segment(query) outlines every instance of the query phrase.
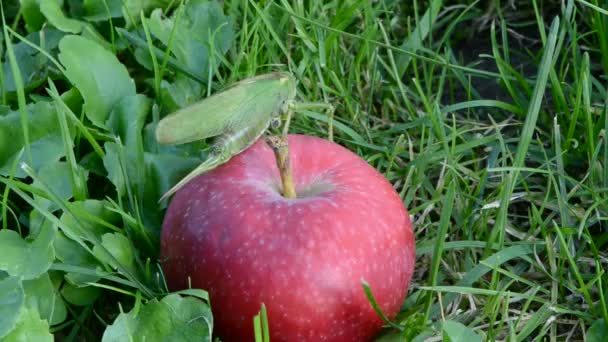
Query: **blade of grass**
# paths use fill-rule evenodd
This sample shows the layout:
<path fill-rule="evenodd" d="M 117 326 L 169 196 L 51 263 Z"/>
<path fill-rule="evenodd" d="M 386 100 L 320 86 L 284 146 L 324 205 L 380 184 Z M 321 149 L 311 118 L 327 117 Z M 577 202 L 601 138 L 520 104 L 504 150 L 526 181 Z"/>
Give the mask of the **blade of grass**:
<path fill-rule="evenodd" d="M 6 54 L 8 58 L 12 73 L 17 93 L 18 104 L 18 108 L 20 116 L 21 128 L 24 139 L 24 144 L 26 156 L 28 163 L 32 164 L 32 157 L 30 145 L 29 124 L 23 80 L 21 73 L 15 54 L 12 43 L 12 38 L 8 32 L 8 25 L 6 25 L 3 3 L 0 3 L 0 12 L 2 19 L 3 35 L 6 48 Z"/>
<path fill-rule="evenodd" d="M 438 16 L 440 10 L 443 4 L 443 0 L 433 0 L 418 23 L 413 32 L 410 32 L 408 39 L 403 43 L 400 49 L 415 52 L 421 47 L 423 42 L 429 35 L 432 30 L 433 25 Z M 398 75 L 402 78 L 412 58 L 412 55 L 401 54 L 397 56 L 396 64 L 398 71 Z"/>
<path fill-rule="evenodd" d="M 513 166 L 519 168 L 523 167 L 536 125 L 548 79 L 549 71 L 553 66 L 557 36 L 559 29 L 559 17 L 556 17 L 552 23 L 548 40 L 540 64 L 538 76 L 528 110 L 515 155 Z M 519 172 L 517 169 L 507 173 L 505 185 L 501 190 L 500 196 L 501 200 L 499 211 L 494 228 L 489 239 L 489 243 L 498 243 L 501 247 L 504 243 L 504 236 L 507 223 L 507 215 L 511 196 L 514 190 Z"/>
<path fill-rule="evenodd" d="M 433 287 L 437 285 L 437 281 L 439 276 L 439 267 L 441 262 L 445 240 L 447 237 L 448 228 L 451 221 L 455 195 L 455 182 L 453 179 L 448 186 L 448 191 L 443 201 L 439 225 L 439 233 L 435 242 L 435 243 L 431 265 L 429 287 Z M 432 292 L 429 292 L 426 300 L 424 321 L 428 321 L 430 317 L 433 298 Z"/>

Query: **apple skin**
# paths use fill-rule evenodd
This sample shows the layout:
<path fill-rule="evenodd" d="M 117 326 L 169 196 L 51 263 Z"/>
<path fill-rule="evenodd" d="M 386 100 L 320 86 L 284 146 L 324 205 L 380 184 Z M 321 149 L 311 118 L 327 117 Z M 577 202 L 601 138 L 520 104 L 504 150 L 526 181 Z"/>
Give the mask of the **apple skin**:
<path fill-rule="evenodd" d="M 292 171 L 298 199 L 286 199 L 280 193 L 280 177 L 273 151 L 262 139 L 224 165 L 192 180 L 173 197 L 164 220 L 161 242 L 161 261 L 168 285 L 173 290 L 188 288 L 188 276 L 192 287 L 209 291 L 215 323 L 214 330 L 223 341 L 253 341 L 253 316 L 258 313 L 262 303 L 266 304 L 272 341 L 368 341 L 378 333 L 383 324 L 365 296 L 360 280 L 367 280 L 380 307 L 387 316 L 394 317 L 405 298 L 415 264 L 415 242 L 409 217 L 399 196 L 386 179 L 362 159 L 339 145 L 319 138 L 302 135 L 290 135 L 288 139 Z"/>

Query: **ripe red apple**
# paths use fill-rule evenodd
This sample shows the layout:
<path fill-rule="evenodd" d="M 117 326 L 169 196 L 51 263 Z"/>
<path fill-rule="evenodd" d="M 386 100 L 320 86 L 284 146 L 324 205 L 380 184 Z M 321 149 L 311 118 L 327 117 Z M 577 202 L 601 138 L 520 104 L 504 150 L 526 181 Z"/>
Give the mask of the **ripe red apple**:
<path fill-rule="evenodd" d="M 291 164 L 297 197 L 289 200 L 281 195 L 281 180 L 273 151 L 262 139 L 224 165 L 193 180 L 178 192 L 170 203 L 163 225 L 161 248 L 163 267 L 170 289 L 187 288 L 189 276 L 193 287 L 209 290 L 217 335 L 225 341 L 253 341 L 253 318 L 264 302 L 268 312 L 271 341 L 368 341 L 380 330 L 382 323 L 365 296 L 361 283 L 362 278 L 368 282 L 381 309 L 391 318 L 397 313 L 405 297 L 414 267 L 415 246 L 411 223 L 400 197 L 385 178 L 358 156 L 337 144 L 315 137 L 291 134 L 288 138 Z"/>

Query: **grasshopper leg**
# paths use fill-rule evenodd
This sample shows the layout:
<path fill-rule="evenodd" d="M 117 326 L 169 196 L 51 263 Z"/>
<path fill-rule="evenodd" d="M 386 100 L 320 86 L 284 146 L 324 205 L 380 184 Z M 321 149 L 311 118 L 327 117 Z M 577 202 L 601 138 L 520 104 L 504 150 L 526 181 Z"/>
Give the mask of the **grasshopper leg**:
<path fill-rule="evenodd" d="M 283 134 L 287 134 L 291 118 L 294 112 L 305 110 L 325 110 L 328 117 L 328 140 L 333 141 L 333 124 L 335 108 L 334 106 L 328 103 L 320 102 L 310 102 L 298 103 L 292 102 L 287 105 L 286 112 L 286 118 L 283 130 Z"/>

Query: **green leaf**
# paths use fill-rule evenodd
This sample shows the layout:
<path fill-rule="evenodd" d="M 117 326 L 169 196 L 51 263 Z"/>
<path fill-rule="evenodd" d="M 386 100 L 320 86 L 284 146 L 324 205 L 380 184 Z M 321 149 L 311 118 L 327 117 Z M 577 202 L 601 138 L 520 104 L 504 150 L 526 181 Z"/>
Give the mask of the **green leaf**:
<path fill-rule="evenodd" d="M 482 341 L 481 337 L 472 330 L 466 326 L 458 322 L 447 320 L 449 321 L 444 321 L 442 326 L 444 341 L 449 342 L 473 342 Z"/>
<path fill-rule="evenodd" d="M 54 246 L 56 251 L 57 259 L 70 266 L 76 266 L 86 270 L 96 270 L 100 265 L 95 257 L 76 242 L 66 237 L 60 230 L 55 239 Z M 72 272 L 65 273 L 65 278 L 69 284 L 76 286 L 83 286 L 89 283 L 93 283 L 98 281 L 100 277 L 95 275 Z M 66 299 L 72 303 L 67 297 Z"/>
<path fill-rule="evenodd" d="M 53 241 L 55 236 L 55 229 L 50 225 L 43 225 L 38 235 L 35 239 L 29 238 L 25 240 L 15 231 L 6 229 L 0 231 L 0 262 L 0 269 L 5 271 L 12 276 L 22 277 L 24 279 L 32 279 L 38 277 L 48 270 L 55 257 L 55 250 L 53 245 Z"/>
<path fill-rule="evenodd" d="M 107 143 L 103 146 L 106 152 L 103 162 L 108 174 L 108 178 L 116 188 L 118 196 L 122 197 L 126 195 L 128 186 L 135 191 L 138 185 L 143 185 L 143 198 L 145 209 L 144 215 L 151 217 L 156 217 L 152 221 L 144 222 L 147 226 L 149 223 L 155 225 L 162 214 L 158 209 L 158 200 L 162 194 L 200 163 L 200 158 L 190 157 L 183 157 L 178 155 L 168 154 L 144 153 L 144 177 L 139 176 L 134 163 L 128 163 L 128 165 L 121 165 L 119 155 L 119 151 L 126 148 L 115 143 Z M 131 184 L 126 184 L 123 169 L 125 166 Z M 134 156 L 127 151 L 127 155 Z M 131 157 L 130 160 L 132 160 L 137 157 Z"/>
<path fill-rule="evenodd" d="M 160 9 L 155 9 L 145 23 L 149 28 L 151 34 L 162 42 L 181 65 L 200 80 L 207 80 L 210 76 L 209 71 L 215 69 L 217 63 L 211 64 L 210 56 L 221 55 L 225 54 L 233 43 L 234 35 L 233 20 L 228 16 L 224 15 L 221 5 L 217 2 L 198 0 L 194 0 L 178 8 L 170 18 L 164 18 Z M 200 98 L 200 94 L 202 89 L 200 83 L 181 73 L 178 73 L 175 83 L 161 82 L 161 98 L 168 111 L 173 111 L 192 103 Z M 137 60 L 143 65 L 151 65 L 148 48 L 137 48 L 136 53 Z"/>
<path fill-rule="evenodd" d="M 169 46 L 170 51 L 179 61 L 184 63 L 189 69 L 206 78 L 209 71 L 209 57 L 211 52 L 209 48 L 212 44 L 215 48 L 214 53 L 224 54 L 232 44 L 234 37 L 234 30 L 231 18 L 224 15 L 220 2 L 201 0 L 191 0 L 184 6 L 180 6 L 170 18 L 163 18 L 162 9 L 156 9 L 146 21 L 152 35 L 161 41 L 165 46 Z M 175 30 L 170 44 L 172 30 Z"/>
<path fill-rule="evenodd" d="M 111 113 L 106 126 L 117 136 L 120 137 L 121 141 L 124 146 L 125 159 L 129 161 L 127 168 L 129 175 L 129 179 L 133 189 L 138 198 L 143 197 L 143 188 L 146 181 L 144 174 L 144 150 L 141 132 L 144 126 L 147 116 L 150 111 L 151 103 L 150 99 L 142 95 L 137 95 L 126 97 L 120 101 Z M 118 158 L 118 145 L 109 146 L 107 147 L 113 150 L 114 155 L 108 158 Z M 113 174 L 112 177 L 119 181 L 119 175 Z M 118 168 L 112 171 L 119 171 Z"/>
<path fill-rule="evenodd" d="M 177 294 L 171 294 L 163 298 L 160 302 L 155 299 L 140 307 L 138 305 L 128 313 L 123 313 L 105 330 L 102 340 L 104 342 L 123 341 L 127 340 L 134 341 L 211 341 L 213 321 L 210 309 L 206 303 L 194 297 L 183 297 Z"/>
<path fill-rule="evenodd" d="M 14 328 L 19 317 L 18 314 L 24 302 L 25 297 L 23 287 L 20 279 L 15 277 L 10 277 L 0 280 L 0 339 L 1 339 Z"/>
<path fill-rule="evenodd" d="M 108 20 L 111 18 L 116 18 L 122 16 L 122 6 L 123 0 L 106 0 L 102 1 L 98 0 L 84 0 L 83 5 L 84 14 L 85 14 L 84 18 L 89 21 L 103 21 Z"/>
<path fill-rule="evenodd" d="M 110 232 L 111 228 L 106 225 L 106 223 L 114 225 L 121 224 L 120 216 L 116 213 L 108 209 L 106 201 L 95 200 L 89 199 L 89 200 L 66 203 L 71 212 L 75 214 L 77 218 L 68 213 L 63 214 L 60 219 L 64 224 L 72 229 L 72 232 L 82 239 L 88 240 L 89 236 L 84 232 L 85 230 L 92 234 L 99 239 L 106 233 Z"/>
<path fill-rule="evenodd" d="M 196 81 L 185 77 L 179 76 L 174 83 L 170 83 L 164 80 L 161 81 L 161 90 L 160 95 L 162 102 L 166 107 L 166 112 L 173 112 L 195 102 L 200 99 L 201 88 L 200 84 Z"/>
<path fill-rule="evenodd" d="M 109 143 L 104 144 L 104 149 L 106 153 L 103 159 L 103 164 L 107 172 L 107 177 L 115 187 L 118 197 L 122 197 L 126 195 L 127 186 L 126 181 L 124 175 L 123 168 L 127 168 L 129 167 L 121 164 L 119 150 L 122 146 L 115 143 Z"/>
<path fill-rule="evenodd" d="M 30 280 L 24 281 L 23 284 L 25 295 L 25 299 L 26 307 L 37 310 L 41 318 L 47 320 L 52 325 L 58 324 L 64 321 L 67 316 L 67 311 L 65 306 L 50 278 L 48 273 L 45 273 L 38 278 Z"/>
<path fill-rule="evenodd" d="M 18 67 L 22 76 L 24 84 L 23 85 L 26 91 L 39 87 L 46 79 L 48 75 L 49 60 L 41 52 L 22 41 L 13 45 L 13 49 L 15 56 L 18 61 Z M 59 41 L 65 35 L 61 31 L 51 28 L 45 28 L 38 32 L 34 32 L 26 36 L 25 38 L 40 49 L 51 55 L 56 53 Z M 10 95 L 14 96 L 16 93 L 16 87 L 12 69 L 7 57 L 4 57 L 5 62 L 2 65 L 2 74 L 4 81 L 5 91 Z M 2 84 L 0 84 L 1 91 Z"/>
<path fill-rule="evenodd" d="M 49 331 L 49 323 L 45 320 L 41 319 L 37 311 L 32 308 L 24 308 L 20 309 L 18 322 L 10 333 L 3 338 L 2 342 L 20 342 L 24 341 L 49 342 L 54 341 L 53 336 Z"/>
<path fill-rule="evenodd" d="M 152 8 L 166 8 L 171 2 L 171 0 L 107 0 L 103 1 L 97 0 L 84 0 L 83 7 L 85 14 L 84 19 L 95 22 L 108 20 L 112 18 L 117 18 L 123 16 L 126 22 L 132 24 L 131 19 L 138 23 L 140 10 L 147 14 Z"/>
<path fill-rule="evenodd" d="M 587 342 L 601 342 L 606 340 L 606 336 L 608 336 L 608 325 L 605 320 L 601 319 L 597 319 L 592 325 L 587 332 Z"/>
<path fill-rule="evenodd" d="M 25 22 L 27 31 L 30 32 L 39 31 L 44 23 L 45 19 L 40 11 L 39 0 L 21 0 L 21 13 Z"/>
<path fill-rule="evenodd" d="M 65 283 L 61 290 L 61 294 L 66 301 L 72 304 L 80 306 L 88 306 L 94 303 L 100 295 L 101 291 L 98 287 L 92 286 L 77 286 L 70 283 Z"/>
<path fill-rule="evenodd" d="M 72 172 L 67 162 L 60 161 L 56 161 L 43 166 L 38 173 L 41 181 L 48 185 L 55 194 L 60 198 L 64 200 L 72 199 L 73 195 L 71 172 Z M 52 212 L 60 208 L 59 206 L 51 201 L 39 196 L 34 195 L 34 198 L 46 209 Z M 88 171 L 80 167 L 74 171 L 83 174 L 83 178 L 86 182 L 88 178 Z M 39 182 L 37 180 L 33 182 L 32 186 L 39 187 Z"/>
<path fill-rule="evenodd" d="M 102 236 L 102 246 L 124 267 L 133 270 L 135 267 L 134 251 L 129 239 L 124 235 L 120 233 L 107 233 Z M 97 245 L 93 249 L 95 256 L 100 260 L 108 264 L 114 269 L 119 268 L 112 259 L 108 257 L 106 253 Z"/>
<path fill-rule="evenodd" d="M 83 25 L 80 21 L 73 19 L 67 17 L 63 12 L 62 7 L 61 9 L 62 1 L 60 0 L 42 0 L 40 3 L 40 9 L 41 13 L 45 16 L 49 23 L 61 31 L 71 33 L 80 33 L 82 29 Z"/>
<path fill-rule="evenodd" d="M 269 326 L 267 312 L 266 308 L 264 304 L 262 304 L 261 308 L 258 314 L 254 318 L 254 331 L 255 341 L 269 342 L 270 340 Z"/>
<path fill-rule="evenodd" d="M 47 102 L 36 102 L 36 103 L 28 105 L 27 109 L 30 145 L 33 163 L 32 168 L 37 171 L 44 165 L 57 161 L 60 157 L 64 156 L 64 150 L 63 143 L 58 126 L 56 113 L 51 104 Z M 26 162 L 26 157 L 24 152 L 25 148 L 25 143 L 21 126 L 19 112 L 13 111 L 4 116 L 0 117 L 0 175 L 9 176 L 16 158 L 18 159 L 17 163 Z M 26 174 L 18 167 L 14 177 L 26 177 Z"/>
<path fill-rule="evenodd" d="M 136 147 L 141 139 L 141 132 L 144 126 L 146 119 L 151 107 L 151 100 L 144 95 L 139 94 L 132 96 L 127 96 L 120 100 L 112 111 L 107 121 L 106 126 L 111 132 L 120 137 L 124 145 L 130 147 Z"/>
<path fill-rule="evenodd" d="M 121 64 L 113 54 L 94 41 L 78 36 L 69 35 L 63 38 L 59 44 L 60 53 L 59 58 L 66 69 L 66 75 L 81 93 L 85 102 L 85 114 L 90 121 L 99 127 L 103 127 L 113 107 L 125 96 L 135 95 L 136 91 L 134 82 L 130 77 L 125 66 Z"/>
<path fill-rule="evenodd" d="M 145 158 L 146 172 L 145 170 L 146 185 L 144 191 L 144 212 L 143 216 L 144 224 L 151 229 L 154 229 L 157 233 L 160 232 L 160 225 L 162 221 L 162 213 L 160 210 L 158 201 L 162 195 L 200 163 L 200 159 L 198 158 L 176 156 L 176 155 L 146 153 Z"/>

